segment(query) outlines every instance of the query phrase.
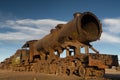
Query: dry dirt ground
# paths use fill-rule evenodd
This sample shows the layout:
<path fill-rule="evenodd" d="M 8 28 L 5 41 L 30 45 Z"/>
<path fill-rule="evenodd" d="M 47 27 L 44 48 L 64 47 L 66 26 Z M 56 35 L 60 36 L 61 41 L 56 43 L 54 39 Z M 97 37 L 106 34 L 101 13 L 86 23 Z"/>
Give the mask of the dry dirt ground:
<path fill-rule="evenodd" d="M 120 71 L 118 71 L 114 69 L 106 69 L 105 73 L 106 71 L 106 76 L 105 74 L 106 77 L 111 79 L 114 80 L 120 80 Z"/>
<path fill-rule="evenodd" d="M 64 76 L 58 76 L 50 74 L 37 73 L 29 72 L 15 72 L 7 71 L 3 70 L 5 71 L 1 70 L 0 71 L 0 80 L 79 80 L 79 78 L 74 76 L 70 77 Z"/>
<path fill-rule="evenodd" d="M 72 76 L 71 77 L 65 76 L 59 76 L 48 74 L 43 74 L 41 73 L 37 74 L 39 73 L 25 72 L 14 72 L 2 70 L 0 70 L 0 80 L 82 80 L 78 77 Z M 120 80 L 120 71 L 112 70 L 106 70 L 106 74 L 105 77 L 110 78 L 112 79 L 110 80 Z M 87 79 L 89 80 L 93 80 L 93 79 Z M 98 80 L 99 79 L 95 79 L 94 80 Z"/>

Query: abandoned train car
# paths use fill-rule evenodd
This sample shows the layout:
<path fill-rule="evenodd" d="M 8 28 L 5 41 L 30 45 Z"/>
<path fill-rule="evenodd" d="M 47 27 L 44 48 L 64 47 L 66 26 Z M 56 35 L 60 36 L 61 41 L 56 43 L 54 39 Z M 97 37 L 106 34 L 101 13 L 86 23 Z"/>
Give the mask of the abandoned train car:
<path fill-rule="evenodd" d="M 8 58 L 12 61 L 8 62 L 7 61 L 7 60 L 2 63 L 5 67 L 6 64 L 8 66 L 9 64 L 9 69 L 13 70 L 14 71 L 31 71 L 41 73 L 53 74 L 60 75 L 75 75 L 81 77 L 103 77 L 105 73 L 105 68 L 110 68 L 113 66 L 118 66 L 118 59 L 117 55 L 100 54 L 90 43 L 91 42 L 95 41 L 100 39 L 102 31 L 102 26 L 100 22 L 96 16 L 93 13 L 89 12 L 85 12 L 83 13 L 75 13 L 74 15 L 74 19 L 65 24 L 58 24 L 55 28 L 50 31 L 50 34 L 46 35 L 46 36 L 39 40 L 31 40 L 26 42 L 22 47 L 22 49 L 17 50 L 15 54 L 12 57 Z M 62 51 L 66 51 L 66 56 L 65 58 L 61 58 L 60 55 L 64 52 Z M 81 49 L 84 48 L 84 53 L 81 52 Z M 90 49 L 95 53 L 90 53 L 89 50 Z"/>

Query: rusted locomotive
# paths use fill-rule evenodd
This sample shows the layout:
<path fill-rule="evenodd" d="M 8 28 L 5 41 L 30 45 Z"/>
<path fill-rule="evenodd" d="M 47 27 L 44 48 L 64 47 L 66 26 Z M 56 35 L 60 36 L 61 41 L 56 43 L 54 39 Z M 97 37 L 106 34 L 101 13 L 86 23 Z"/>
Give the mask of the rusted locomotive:
<path fill-rule="evenodd" d="M 43 38 L 39 40 L 35 40 L 27 41 L 22 47 L 22 49 L 17 50 L 14 56 L 9 59 L 12 59 L 11 64 L 10 70 L 11 69 L 15 71 L 31 71 L 41 73 L 53 74 L 60 75 L 74 75 L 82 77 L 82 78 L 87 77 L 103 77 L 105 73 L 105 68 L 110 68 L 113 66 L 118 66 L 118 59 L 117 55 L 98 54 L 100 53 L 89 43 L 98 40 L 99 40 L 102 32 L 102 27 L 100 22 L 96 16 L 90 12 L 85 12 L 83 13 L 75 13 L 74 15 L 74 19 L 65 24 L 58 24 L 55 28 L 50 31 L 50 34 L 47 35 Z M 61 58 L 60 56 L 63 52 L 66 53 L 66 57 L 65 58 Z M 84 54 L 81 50 L 81 48 L 84 48 Z M 90 49 L 95 53 L 90 53 L 89 50 Z"/>

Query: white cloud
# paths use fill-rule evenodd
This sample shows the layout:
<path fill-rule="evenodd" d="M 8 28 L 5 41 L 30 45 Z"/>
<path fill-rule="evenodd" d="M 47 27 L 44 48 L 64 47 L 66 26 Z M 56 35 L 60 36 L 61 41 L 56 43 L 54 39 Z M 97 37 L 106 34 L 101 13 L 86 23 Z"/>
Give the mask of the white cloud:
<path fill-rule="evenodd" d="M 24 40 L 26 37 L 26 39 L 30 39 L 30 36 L 26 34 L 19 32 L 10 32 L 6 33 L 0 33 L 0 40 Z"/>
<path fill-rule="evenodd" d="M 120 43 L 120 35 L 119 37 L 120 31 L 120 18 L 116 18 L 112 19 L 108 18 L 107 19 L 103 19 L 102 22 L 104 26 L 103 27 L 103 32 L 101 37 L 101 41 L 105 42 L 109 42 L 112 43 L 110 42 L 115 43 Z"/>
<path fill-rule="evenodd" d="M 116 43 L 120 43 L 120 37 L 118 36 L 113 35 L 105 32 L 103 32 L 101 37 L 101 41 L 104 42 L 110 42 L 113 43 L 111 42 Z"/>
<path fill-rule="evenodd" d="M 50 29 L 54 28 L 57 24 L 66 23 L 65 21 L 62 21 L 50 19 L 39 19 L 35 20 L 31 19 L 23 19 L 19 20 L 7 20 L 3 23 L 0 23 L 0 26 L 1 28 L 8 27 L 14 30 L 16 30 L 16 32 L 9 31 L 5 33 L 0 33 L 0 40 L 23 40 L 38 39 L 44 36 L 50 32 Z M 109 42 L 120 43 L 120 39 L 118 35 L 119 33 L 120 35 L 120 23 L 119 25 L 120 21 L 120 18 L 116 18 L 112 19 L 108 18 L 107 19 L 103 19 L 102 21 L 103 25 L 103 32 L 101 36 L 101 40 L 99 41 L 105 42 Z"/>
<path fill-rule="evenodd" d="M 24 25 L 34 25 L 38 27 L 41 25 L 46 26 L 55 26 L 57 24 L 61 23 L 65 23 L 65 21 L 61 21 L 50 19 L 45 19 L 37 20 L 27 19 L 23 19 L 25 20 L 20 20 L 16 21 L 17 24 Z"/>
<path fill-rule="evenodd" d="M 3 23 L 0 24 L 1 29 L 2 28 L 9 27 L 11 29 L 16 30 L 16 32 L 9 31 L 5 33 L 0 33 L 0 40 L 27 40 L 34 39 L 38 39 L 42 37 L 50 32 L 50 29 L 54 28 L 57 24 L 66 23 L 65 21 L 62 21 L 50 19 L 45 19 L 39 20 L 41 19 L 36 20 L 30 19 L 24 19 L 22 20 L 8 20 Z"/>
<path fill-rule="evenodd" d="M 112 19 L 109 18 L 105 19 L 102 21 L 106 28 L 105 29 L 110 32 L 116 34 L 120 34 L 120 30 L 119 32 L 120 28 L 120 18 L 116 18 Z"/>

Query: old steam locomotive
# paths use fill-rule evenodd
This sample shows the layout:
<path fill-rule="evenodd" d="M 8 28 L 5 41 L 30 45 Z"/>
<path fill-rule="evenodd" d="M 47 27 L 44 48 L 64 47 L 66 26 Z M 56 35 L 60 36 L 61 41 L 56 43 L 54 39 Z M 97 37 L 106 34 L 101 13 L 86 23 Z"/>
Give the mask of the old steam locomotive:
<path fill-rule="evenodd" d="M 113 66 L 118 66 L 118 59 L 117 55 L 98 54 L 100 53 L 89 43 L 98 40 L 99 40 L 102 32 L 102 27 L 100 22 L 96 16 L 90 12 L 85 12 L 83 13 L 75 13 L 74 15 L 74 19 L 65 24 L 58 24 L 55 28 L 50 31 L 50 34 L 47 35 L 43 38 L 39 40 L 31 40 L 26 42 L 22 47 L 22 49 L 17 50 L 15 54 L 8 59 L 6 59 L 3 63 L 2 61 L 3 67 L 1 68 L 6 68 L 11 69 L 14 71 L 31 71 L 41 73 L 53 74 L 60 75 L 74 75 L 82 77 L 103 77 L 103 76 L 105 73 L 105 68 L 110 68 Z M 61 58 L 60 56 L 62 52 L 66 53 L 66 57 L 65 58 Z M 89 50 L 90 48 L 93 52 L 94 53 L 90 53 Z M 84 48 L 84 52 L 81 51 L 82 48 Z"/>

